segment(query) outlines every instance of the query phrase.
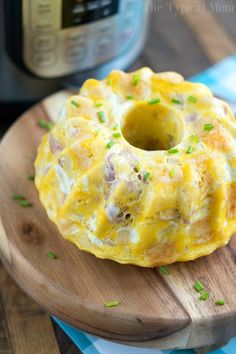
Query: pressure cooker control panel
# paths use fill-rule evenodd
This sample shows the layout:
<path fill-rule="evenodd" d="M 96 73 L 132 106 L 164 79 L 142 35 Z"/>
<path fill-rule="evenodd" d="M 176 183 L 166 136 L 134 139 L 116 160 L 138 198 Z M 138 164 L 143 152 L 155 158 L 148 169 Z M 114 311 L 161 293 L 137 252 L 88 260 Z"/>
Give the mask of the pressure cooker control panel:
<path fill-rule="evenodd" d="M 47 78 L 53 78 L 72 74 L 94 68 L 120 55 L 130 48 L 133 42 L 137 41 L 144 19 L 144 2 L 140 0 L 26 0 L 22 0 L 21 4 L 22 22 L 21 48 L 17 45 L 11 52 L 16 59 L 15 51 L 21 51 L 23 66 L 29 71 L 38 77 Z M 19 52 L 17 56 L 19 59 Z"/>

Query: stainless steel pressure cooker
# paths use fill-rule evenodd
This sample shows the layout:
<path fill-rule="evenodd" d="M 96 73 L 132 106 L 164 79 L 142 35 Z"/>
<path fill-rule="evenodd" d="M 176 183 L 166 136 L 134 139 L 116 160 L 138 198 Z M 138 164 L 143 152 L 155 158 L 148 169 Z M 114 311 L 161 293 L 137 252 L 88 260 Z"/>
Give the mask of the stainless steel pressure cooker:
<path fill-rule="evenodd" d="M 113 68 L 125 69 L 139 55 L 144 43 L 148 16 L 145 10 L 144 0 L 16 0 L 12 1 L 6 0 L 0 0 L 0 103 L 13 102 L 34 101 L 62 87 L 69 86 L 78 86 L 84 79 L 92 76 L 100 78 L 107 74 Z"/>

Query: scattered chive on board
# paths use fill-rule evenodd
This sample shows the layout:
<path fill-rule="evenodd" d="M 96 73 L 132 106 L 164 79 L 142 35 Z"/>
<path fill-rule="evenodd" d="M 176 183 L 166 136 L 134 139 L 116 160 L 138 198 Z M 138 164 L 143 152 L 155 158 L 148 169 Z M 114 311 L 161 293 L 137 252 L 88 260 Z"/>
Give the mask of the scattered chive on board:
<path fill-rule="evenodd" d="M 115 143 L 113 140 L 111 140 L 106 144 L 108 145 L 106 145 L 109 150 Z"/>
<path fill-rule="evenodd" d="M 150 99 L 148 102 L 149 105 L 154 105 L 160 103 L 160 98 L 152 98 L 154 99 Z"/>
<path fill-rule="evenodd" d="M 110 301 L 106 303 L 105 304 L 104 306 L 108 308 L 119 306 L 121 303 L 120 301 L 114 300 L 112 301 Z"/>
<path fill-rule="evenodd" d="M 168 153 L 171 154 L 175 154 L 179 152 L 179 150 L 175 148 L 168 150 Z"/>
<path fill-rule="evenodd" d="M 103 103 L 99 102 L 97 102 L 97 104 L 96 102 L 94 106 L 97 108 L 98 108 L 103 106 Z"/>
<path fill-rule="evenodd" d="M 171 102 L 175 104 L 181 104 L 181 101 L 180 100 L 176 98 L 172 98 Z"/>
<path fill-rule="evenodd" d="M 137 86 L 139 84 L 140 80 L 140 76 L 136 74 L 136 76 L 135 74 L 132 78 L 132 84 L 133 86 Z"/>
<path fill-rule="evenodd" d="M 188 101 L 192 103 L 196 103 L 197 102 L 197 98 L 194 96 L 190 95 L 188 98 Z"/>
<path fill-rule="evenodd" d="M 21 200 L 20 202 L 20 206 L 25 207 L 31 207 L 32 205 L 32 203 L 31 203 L 26 200 Z"/>
<path fill-rule="evenodd" d="M 161 266 L 158 268 L 160 273 L 162 273 L 164 275 L 170 275 L 171 273 L 169 267 L 166 265 L 162 265 L 164 266 Z"/>
<path fill-rule="evenodd" d="M 49 258 L 53 259 L 57 259 L 58 258 L 56 254 L 52 252 L 48 252 L 47 255 Z"/>
<path fill-rule="evenodd" d="M 72 100 L 71 103 L 73 105 L 77 108 L 80 107 L 80 104 L 74 100 Z"/>
<path fill-rule="evenodd" d="M 102 123 L 106 122 L 105 113 L 102 111 L 100 111 L 97 113 L 99 121 Z"/>
<path fill-rule="evenodd" d="M 25 197 L 22 195 L 18 194 L 15 194 L 11 197 L 15 200 L 21 201 L 25 200 Z"/>
<path fill-rule="evenodd" d="M 144 181 L 147 181 L 150 177 L 151 173 L 150 175 L 150 172 L 146 172 L 143 177 Z"/>
<path fill-rule="evenodd" d="M 175 172 L 174 168 L 172 168 L 169 173 L 170 177 L 173 178 L 174 178 L 175 174 Z"/>
<path fill-rule="evenodd" d="M 194 285 L 194 287 L 196 291 L 201 292 L 205 290 L 204 286 L 203 285 L 200 281 L 196 281 Z"/>
<path fill-rule="evenodd" d="M 134 98 L 132 95 L 128 95 L 127 97 L 126 95 L 126 99 L 131 100 Z"/>
<path fill-rule="evenodd" d="M 214 128 L 213 124 L 209 123 L 205 124 L 204 125 L 204 131 L 210 131 Z"/>
<path fill-rule="evenodd" d="M 122 137 L 120 136 L 122 135 L 118 132 L 114 132 L 116 133 L 113 133 L 113 137 L 118 138 Z"/>
<path fill-rule="evenodd" d="M 204 301 L 209 298 L 209 293 L 210 292 L 203 290 L 200 295 L 199 300 Z"/>
<path fill-rule="evenodd" d="M 118 130 L 119 126 L 118 128 L 118 124 L 116 124 L 113 126 L 113 130 Z"/>
<path fill-rule="evenodd" d="M 43 129 L 50 130 L 53 128 L 53 124 L 43 119 L 39 119 L 38 122 L 38 126 Z"/>
<path fill-rule="evenodd" d="M 191 146 L 189 146 L 186 151 L 187 154 L 191 154 L 194 150 L 195 149 Z"/>
<path fill-rule="evenodd" d="M 197 143 L 199 143 L 199 137 L 196 135 L 191 135 L 191 137 L 190 137 L 192 142 Z"/>
<path fill-rule="evenodd" d="M 34 181 L 35 177 L 34 175 L 30 175 L 26 177 L 28 178 L 27 179 L 30 181 Z"/>
<path fill-rule="evenodd" d="M 217 300 L 215 303 L 215 305 L 221 306 L 225 305 L 225 301 L 221 299 L 222 300 Z"/>

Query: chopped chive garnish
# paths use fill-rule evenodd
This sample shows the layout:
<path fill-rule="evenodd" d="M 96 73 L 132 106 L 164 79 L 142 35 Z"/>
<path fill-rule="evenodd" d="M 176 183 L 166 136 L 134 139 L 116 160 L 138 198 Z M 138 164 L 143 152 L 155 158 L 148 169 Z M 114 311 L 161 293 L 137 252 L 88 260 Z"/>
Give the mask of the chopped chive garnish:
<path fill-rule="evenodd" d="M 191 96 L 188 97 L 188 101 L 192 103 L 196 103 L 197 102 L 197 98 L 196 97 L 191 95 Z"/>
<path fill-rule="evenodd" d="M 159 267 L 159 271 L 164 275 L 170 275 L 171 273 L 169 267 L 165 265 Z"/>
<path fill-rule="evenodd" d="M 137 86 L 138 85 L 140 80 L 140 76 L 138 75 L 134 75 L 132 78 L 132 84 L 133 86 Z"/>
<path fill-rule="evenodd" d="M 201 292 L 200 298 L 199 296 L 199 300 L 206 301 L 204 300 L 208 299 L 209 295 L 209 292 L 204 290 Z"/>
<path fill-rule="evenodd" d="M 143 180 L 146 181 L 150 178 L 151 175 L 150 172 L 146 172 L 143 177 Z"/>
<path fill-rule="evenodd" d="M 20 206 L 25 207 L 31 207 L 32 205 L 32 203 L 31 203 L 26 200 L 21 200 L 20 202 Z"/>
<path fill-rule="evenodd" d="M 171 154 L 175 154 L 179 152 L 179 150 L 175 148 L 168 150 L 168 153 Z"/>
<path fill-rule="evenodd" d="M 110 77 L 107 81 L 107 83 L 110 87 L 111 86 L 113 82 L 111 78 Z"/>
<path fill-rule="evenodd" d="M 21 201 L 25 200 L 25 197 L 22 195 L 18 194 L 15 194 L 11 197 L 15 200 Z"/>
<path fill-rule="evenodd" d="M 100 111 L 97 113 L 99 121 L 102 123 L 106 122 L 105 113 L 102 111 Z"/>
<path fill-rule="evenodd" d="M 117 130 L 119 128 L 118 124 L 116 124 L 113 126 L 113 130 Z"/>
<path fill-rule="evenodd" d="M 174 178 L 175 174 L 175 172 L 174 168 L 172 168 L 169 173 L 170 177 L 173 178 Z"/>
<path fill-rule="evenodd" d="M 175 104 L 181 104 L 181 101 L 180 100 L 176 98 L 172 98 L 171 102 Z"/>
<path fill-rule="evenodd" d="M 96 102 L 94 106 L 97 108 L 103 106 L 103 103 L 99 102 L 97 102 L 97 104 Z"/>
<path fill-rule="evenodd" d="M 118 138 L 122 137 L 120 136 L 122 135 L 118 132 L 114 132 L 116 133 L 113 133 L 113 137 Z"/>
<path fill-rule="evenodd" d="M 223 300 L 217 300 L 215 303 L 215 305 L 219 305 L 220 306 L 225 305 L 225 301 Z"/>
<path fill-rule="evenodd" d="M 115 143 L 113 140 L 111 140 L 106 144 L 108 145 L 106 145 L 109 150 Z"/>
<path fill-rule="evenodd" d="M 194 285 L 194 287 L 196 291 L 201 292 L 205 290 L 204 286 L 203 285 L 200 281 L 196 281 Z"/>
<path fill-rule="evenodd" d="M 47 255 L 49 258 L 53 259 L 57 259 L 58 258 L 56 254 L 52 252 L 48 252 Z"/>
<path fill-rule="evenodd" d="M 53 124 L 43 119 L 39 119 L 38 122 L 38 126 L 43 129 L 50 130 L 53 128 Z"/>
<path fill-rule="evenodd" d="M 30 181 L 34 181 L 35 177 L 34 175 L 30 175 L 26 177 L 28 178 L 27 179 Z"/>
<path fill-rule="evenodd" d="M 141 167 L 140 161 L 137 161 L 136 167 L 137 171 L 140 171 Z"/>
<path fill-rule="evenodd" d="M 148 102 L 149 105 L 154 105 L 160 103 L 160 98 L 152 98 L 154 99 L 150 99 Z"/>
<path fill-rule="evenodd" d="M 122 303 L 120 301 L 114 300 L 112 301 L 110 301 L 106 303 L 105 304 L 104 306 L 109 308 L 118 306 Z"/>
<path fill-rule="evenodd" d="M 131 100 L 134 98 L 132 95 L 128 95 L 127 97 L 126 95 L 126 99 Z"/>
<path fill-rule="evenodd" d="M 204 125 L 204 131 L 210 131 L 214 128 L 213 124 L 209 123 L 205 124 Z"/>
<path fill-rule="evenodd" d="M 187 154 L 191 154 L 194 150 L 195 149 L 191 146 L 189 146 L 186 151 Z"/>
<path fill-rule="evenodd" d="M 190 137 L 192 142 L 197 143 L 199 142 L 199 137 L 197 135 L 193 135 Z"/>
<path fill-rule="evenodd" d="M 80 108 L 80 104 L 74 100 L 73 101 L 72 99 L 71 104 L 78 108 L 79 106 Z"/>

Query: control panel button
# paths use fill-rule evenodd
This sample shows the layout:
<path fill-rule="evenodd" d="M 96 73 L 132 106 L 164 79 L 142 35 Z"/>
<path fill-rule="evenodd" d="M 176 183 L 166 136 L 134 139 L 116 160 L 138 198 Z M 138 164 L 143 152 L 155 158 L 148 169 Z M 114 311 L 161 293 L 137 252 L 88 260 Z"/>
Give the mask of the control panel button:
<path fill-rule="evenodd" d="M 97 44 L 96 51 L 98 55 L 103 55 L 110 52 L 113 49 L 112 36 L 104 36 L 99 39 L 97 39 Z"/>
<path fill-rule="evenodd" d="M 36 53 L 34 56 L 34 64 L 40 67 L 44 68 L 52 66 L 54 63 L 56 58 L 54 53 L 52 52 L 48 52 L 50 53 Z"/>
<path fill-rule="evenodd" d="M 86 54 L 86 46 L 80 46 L 80 47 L 68 49 L 66 51 L 66 61 L 70 63 L 81 62 L 85 58 Z"/>
<path fill-rule="evenodd" d="M 67 44 L 72 46 L 75 45 L 85 44 L 86 39 L 86 35 L 85 32 L 78 31 L 75 31 L 68 33 L 66 37 L 66 42 Z"/>
<path fill-rule="evenodd" d="M 45 51 L 52 50 L 56 45 L 56 37 L 52 35 L 44 35 L 33 38 L 32 45 L 34 50 L 37 51 Z"/>

